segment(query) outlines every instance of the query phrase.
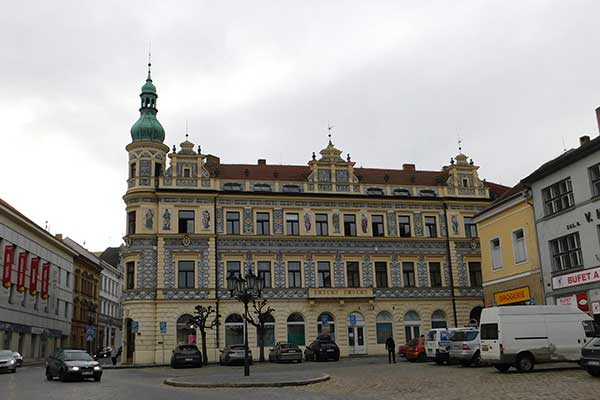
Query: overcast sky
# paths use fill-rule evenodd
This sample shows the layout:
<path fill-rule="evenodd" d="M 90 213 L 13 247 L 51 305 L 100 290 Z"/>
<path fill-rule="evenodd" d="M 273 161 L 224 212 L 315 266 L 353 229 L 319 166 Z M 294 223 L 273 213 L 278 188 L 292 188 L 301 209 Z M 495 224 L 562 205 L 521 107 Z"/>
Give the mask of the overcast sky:
<path fill-rule="evenodd" d="M 51 233 L 64 233 L 94 250 L 120 244 L 125 228 L 123 195 L 126 189 L 127 161 L 126 144 L 130 142 L 130 127 L 138 119 L 139 92 L 145 78 L 149 40 L 152 44 L 153 79 L 158 91 L 158 117 L 166 131 L 166 145 L 183 142 L 187 120 L 191 140 L 226 163 L 255 163 L 261 157 L 272 163 L 304 164 L 327 143 L 327 123 L 334 125 L 333 142 L 361 166 L 401 169 L 402 163 L 415 163 L 418 169 L 440 170 L 457 152 L 457 135 L 463 139 L 463 151 L 479 165 L 481 178 L 511 186 L 545 161 L 576 145 L 581 134 L 598 135 L 594 109 L 600 105 L 600 2 L 596 1 L 307 1 L 52 1 L 4 2 L 0 16 L 0 163 L 2 174 L 0 196 L 42 226 L 48 221 Z"/>

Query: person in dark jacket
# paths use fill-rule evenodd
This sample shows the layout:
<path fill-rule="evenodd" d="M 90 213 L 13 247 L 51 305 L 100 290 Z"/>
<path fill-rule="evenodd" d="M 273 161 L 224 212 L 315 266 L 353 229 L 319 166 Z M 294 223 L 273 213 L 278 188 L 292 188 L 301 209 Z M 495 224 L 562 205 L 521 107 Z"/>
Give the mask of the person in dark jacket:
<path fill-rule="evenodd" d="M 388 360 L 391 365 L 392 361 L 396 364 L 395 353 L 395 343 L 392 336 L 391 338 L 391 336 L 386 339 L 385 345 L 386 349 L 388 352 Z"/>

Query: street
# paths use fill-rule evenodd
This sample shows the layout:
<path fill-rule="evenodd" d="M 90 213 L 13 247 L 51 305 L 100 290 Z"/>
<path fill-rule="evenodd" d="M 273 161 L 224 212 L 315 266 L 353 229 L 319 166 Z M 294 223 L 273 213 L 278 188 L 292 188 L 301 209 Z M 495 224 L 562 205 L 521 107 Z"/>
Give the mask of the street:
<path fill-rule="evenodd" d="M 345 359 L 336 363 L 307 363 L 286 365 L 274 364 L 253 365 L 252 372 L 305 371 L 321 371 L 332 376 L 331 381 L 305 387 L 233 389 L 187 389 L 171 387 L 163 384 L 164 378 L 193 375 L 204 376 L 211 374 L 230 373 L 233 380 L 242 375 L 242 367 L 224 367 L 213 365 L 199 369 L 178 369 L 162 368 L 105 370 L 100 384 L 92 381 L 62 383 L 56 380 L 51 382 L 45 380 L 43 367 L 23 367 L 15 374 L 0 374 L 0 385 L 3 389 L 3 398 L 10 400 L 51 399 L 63 400 L 76 399 L 94 400 L 99 399 L 138 399 L 149 400 L 170 398 L 185 399 L 239 399 L 241 394 L 248 400 L 269 398 L 288 399 L 430 399 L 434 398 L 455 399 L 475 398 L 496 399 L 597 399 L 600 392 L 600 379 L 593 378 L 584 371 L 570 366 L 566 368 L 540 369 L 528 374 L 513 372 L 502 374 L 490 367 L 466 368 L 459 366 L 438 366 L 432 363 L 415 364 L 402 361 L 390 366 L 384 358 L 371 357 L 356 359 Z"/>

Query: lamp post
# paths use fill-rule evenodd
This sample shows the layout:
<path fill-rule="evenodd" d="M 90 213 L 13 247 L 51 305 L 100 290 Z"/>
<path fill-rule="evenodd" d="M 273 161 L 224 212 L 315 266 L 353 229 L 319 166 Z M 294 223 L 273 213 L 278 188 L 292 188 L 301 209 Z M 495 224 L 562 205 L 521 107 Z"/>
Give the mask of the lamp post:
<path fill-rule="evenodd" d="M 230 292 L 230 296 L 243 303 L 244 305 L 244 363 L 244 376 L 250 376 L 249 361 L 248 328 L 248 304 L 261 297 L 262 290 L 264 286 L 263 280 L 258 278 L 251 270 L 244 278 L 234 273 L 230 273 L 227 279 L 227 284 Z"/>

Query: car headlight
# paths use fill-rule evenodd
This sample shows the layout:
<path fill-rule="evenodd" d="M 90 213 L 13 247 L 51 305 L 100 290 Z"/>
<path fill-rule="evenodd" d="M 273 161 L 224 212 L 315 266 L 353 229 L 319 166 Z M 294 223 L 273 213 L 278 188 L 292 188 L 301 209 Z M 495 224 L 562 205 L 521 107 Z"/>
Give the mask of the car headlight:
<path fill-rule="evenodd" d="M 95 366 L 94 369 L 96 371 L 100 371 L 101 369 L 101 367 L 99 366 Z"/>
<path fill-rule="evenodd" d="M 10 360 L 9 364 L 11 365 L 15 364 L 15 360 L 13 359 L 11 360 Z"/>
<path fill-rule="evenodd" d="M 75 367 L 77 366 L 73 367 L 70 367 L 70 370 L 73 371 L 79 371 L 79 367 Z"/>

